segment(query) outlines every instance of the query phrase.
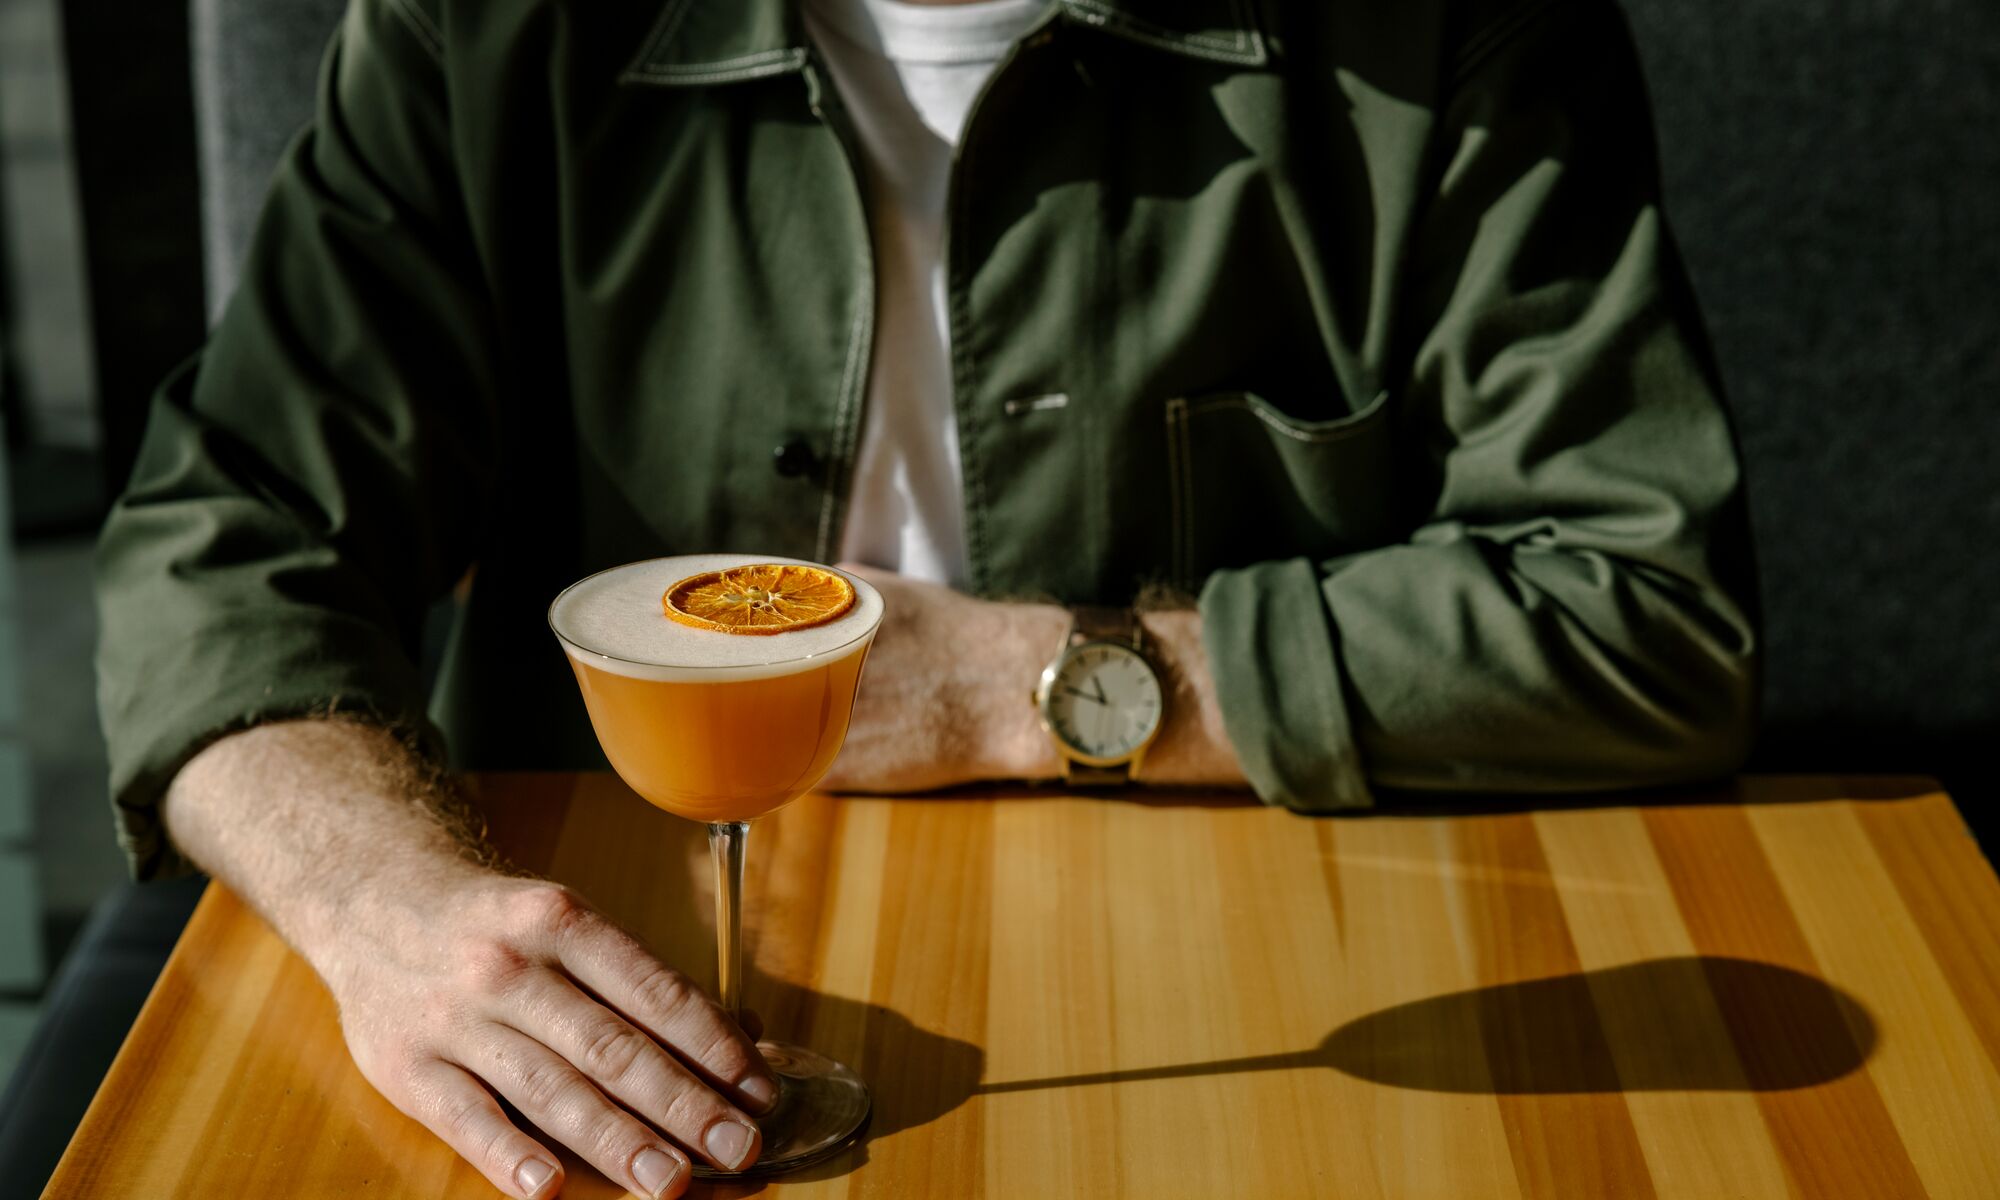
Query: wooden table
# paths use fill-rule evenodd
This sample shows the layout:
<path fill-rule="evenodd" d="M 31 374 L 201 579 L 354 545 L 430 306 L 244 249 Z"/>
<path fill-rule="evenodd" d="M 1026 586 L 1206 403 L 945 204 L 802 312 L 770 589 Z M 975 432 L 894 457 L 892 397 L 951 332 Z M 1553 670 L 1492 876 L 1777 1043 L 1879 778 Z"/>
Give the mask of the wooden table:
<path fill-rule="evenodd" d="M 1754 778 L 1650 808 L 1580 807 L 1498 815 L 1308 819 L 1215 797 L 1142 802 L 1000 792 L 935 800 L 805 799 L 756 829 L 750 846 L 751 1001 L 774 1029 L 855 1064 L 876 1090 L 870 1137 L 834 1165 L 767 1186 L 779 1196 L 925 1197 L 1058 1195 L 1492 1197 L 2000 1197 L 2000 886 L 1946 797 L 1924 780 Z M 439 1142 L 376 1096 L 348 1062 L 330 1003 L 310 970 L 228 891 L 210 888 L 45 1195 L 49 1197 L 439 1197 L 495 1194 Z M 479 782 L 497 839 L 527 865 L 579 886 L 673 960 L 713 978 L 705 850 L 700 830 L 652 811 L 609 776 L 488 776 Z M 569 1196 L 615 1196 L 617 1189 L 572 1159 Z"/>

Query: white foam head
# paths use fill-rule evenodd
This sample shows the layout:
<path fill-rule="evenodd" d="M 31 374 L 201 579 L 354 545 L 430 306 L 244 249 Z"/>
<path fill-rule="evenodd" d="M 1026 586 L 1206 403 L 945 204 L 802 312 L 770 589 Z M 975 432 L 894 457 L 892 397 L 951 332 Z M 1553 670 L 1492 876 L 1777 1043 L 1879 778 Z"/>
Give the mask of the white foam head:
<path fill-rule="evenodd" d="M 861 651 L 880 621 L 884 605 L 879 594 L 862 579 L 837 571 L 855 587 L 856 601 L 843 615 L 822 625 L 771 635 L 744 635 L 691 627 L 666 617 L 661 599 L 671 585 L 692 575 L 757 563 L 811 564 L 794 559 L 738 554 L 706 554 L 659 558 L 627 564 L 594 574 L 566 588 L 549 607 L 548 621 L 570 656 L 597 668 L 639 678 L 695 682 L 745 680 L 786 675 Z"/>

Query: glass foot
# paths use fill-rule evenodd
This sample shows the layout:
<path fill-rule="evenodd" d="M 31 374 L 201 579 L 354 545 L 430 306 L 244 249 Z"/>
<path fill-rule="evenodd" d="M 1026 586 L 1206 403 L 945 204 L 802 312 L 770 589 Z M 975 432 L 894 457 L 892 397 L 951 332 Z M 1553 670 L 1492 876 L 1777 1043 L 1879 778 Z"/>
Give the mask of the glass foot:
<path fill-rule="evenodd" d="M 764 1143 L 758 1160 L 744 1172 L 725 1172 L 696 1163 L 692 1172 L 697 1179 L 757 1178 L 791 1172 L 825 1161 L 849 1147 L 866 1127 L 873 1103 L 864 1082 L 848 1067 L 802 1047 L 765 1040 L 757 1045 L 781 1083 L 778 1101 L 770 1113 L 758 1120 Z"/>

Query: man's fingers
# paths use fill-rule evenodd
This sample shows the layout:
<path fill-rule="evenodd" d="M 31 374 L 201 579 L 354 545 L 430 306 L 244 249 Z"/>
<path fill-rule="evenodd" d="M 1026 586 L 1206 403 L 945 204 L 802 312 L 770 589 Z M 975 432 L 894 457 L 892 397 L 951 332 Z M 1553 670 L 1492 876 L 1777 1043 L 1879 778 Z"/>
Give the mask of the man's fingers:
<path fill-rule="evenodd" d="M 594 926 L 581 928 L 557 944 L 561 965 L 579 982 L 630 1021 L 672 1049 L 689 1068 L 724 1095 L 754 1113 L 766 1112 L 777 1097 L 777 1080 L 745 1032 L 685 976 L 659 963 L 635 938 L 600 918 Z"/>
<path fill-rule="evenodd" d="M 578 990 L 568 979 L 549 969 L 524 978 L 514 994 L 516 1027 L 564 1057 L 613 1100 L 723 1170 L 737 1170 L 747 1163 L 758 1141 L 754 1123 L 643 1032 Z"/>
<path fill-rule="evenodd" d="M 609 1099 L 570 1063 L 534 1038 L 506 1026 L 490 1024 L 473 1036 L 465 1065 L 475 1071 L 539 1127 L 558 1138 L 613 1181 L 653 1200 L 680 1196 L 692 1175 L 686 1154 Z"/>
<path fill-rule="evenodd" d="M 557 1156 L 517 1129 L 506 1117 L 489 1091 L 459 1066 L 432 1058 L 412 1070 L 406 1082 L 408 1111 L 506 1194 L 528 1200 L 542 1200 L 556 1194 L 562 1184 L 562 1173 Z"/>

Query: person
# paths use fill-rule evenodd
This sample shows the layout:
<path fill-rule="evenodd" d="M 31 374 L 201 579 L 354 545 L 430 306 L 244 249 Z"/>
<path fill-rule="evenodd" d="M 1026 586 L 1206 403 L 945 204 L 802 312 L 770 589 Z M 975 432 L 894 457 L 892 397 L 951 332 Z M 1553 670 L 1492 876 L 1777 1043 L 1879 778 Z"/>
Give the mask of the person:
<path fill-rule="evenodd" d="M 205 869 L 246 898 L 323 977 L 365 1077 L 512 1196 L 544 1197 L 562 1186 L 557 1156 L 510 1121 L 498 1099 L 641 1195 L 678 1195 L 694 1157 L 727 1169 L 753 1162 L 772 1080 L 742 1031 L 680 974 L 566 888 L 509 871 L 469 830 L 446 769 L 602 764 L 542 610 L 561 587 L 593 569 L 659 554 L 729 549 L 850 563 L 884 593 L 888 611 L 830 787 L 890 792 L 1059 775 L 1066 759 L 1023 697 L 1087 604 L 1128 610 L 1167 699 L 1139 784 L 1239 785 L 1300 812 L 1364 808 L 1408 791 L 1569 792 L 1726 775 L 1742 761 L 1753 727 L 1758 633 L 1738 458 L 1695 306 L 1662 216 L 1649 118 L 1630 39 L 1611 0 L 1130 1 L 684 0 L 570 6 L 545 0 L 353 0 L 326 58 L 316 116 L 277 171 L 239 286 L 204 351 L 161 386 L 133 477 L 102 535 L 100 689 L 121 838 L 142 877 Z M 459 589 L 435 694 L 416 665 L 429 608 Z"/>

